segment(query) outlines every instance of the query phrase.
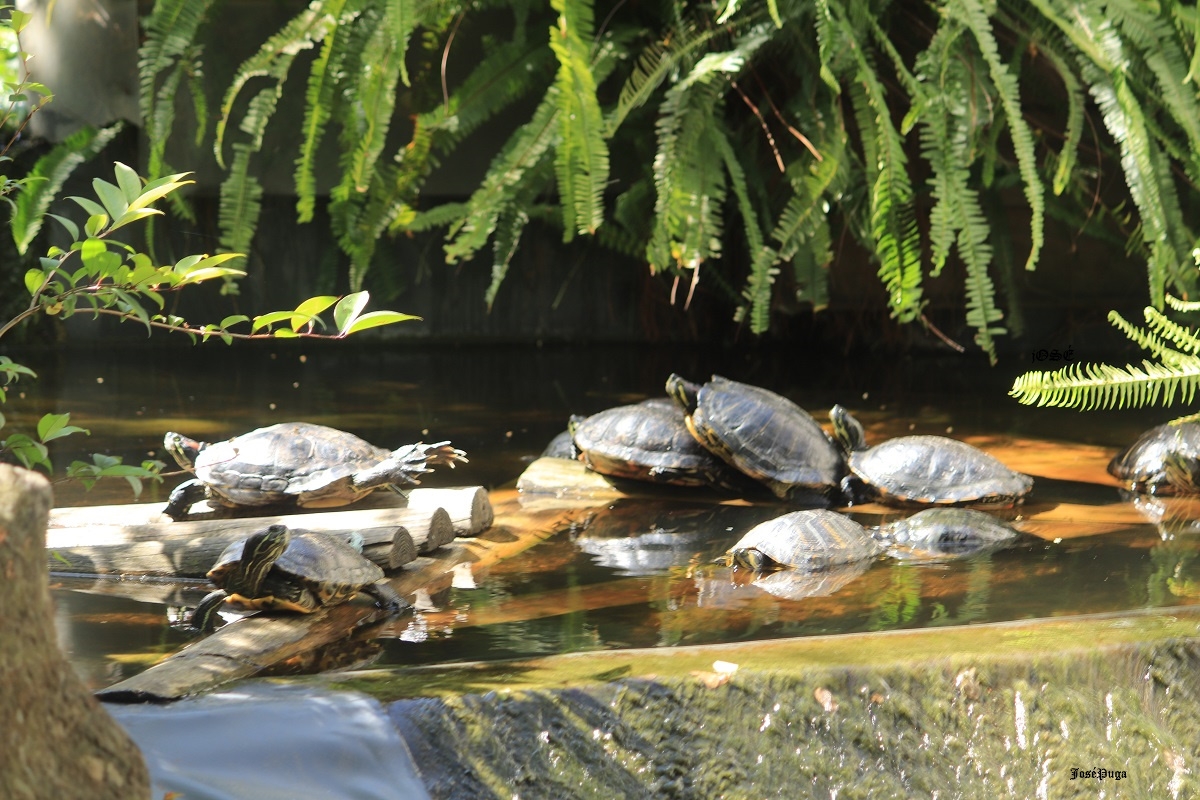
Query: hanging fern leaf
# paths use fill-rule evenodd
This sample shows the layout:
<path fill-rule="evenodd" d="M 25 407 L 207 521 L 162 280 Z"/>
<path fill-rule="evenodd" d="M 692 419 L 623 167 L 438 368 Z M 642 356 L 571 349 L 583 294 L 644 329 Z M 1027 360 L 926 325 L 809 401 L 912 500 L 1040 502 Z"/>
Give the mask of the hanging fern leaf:
<path fill-rule="evenodd" d="M 325 2 L 315 0 L 309 6 L 298 14 L 260 47 L 259 51 L 241 64 L 225 94 L 214 140 L 214 154 L 220 166 L 225 167 L 223 152 L 226 129 L 231 118 L 234 104 L 243 87 L 254 78 L 268 78 L 272 86 L 261 90 L 256 97 L 257 106 L 247 113 L 238 127 L 251 135 L 254 149 L 261 147 L 262 133 L 280 95 L 289 70 L 296 55 L 324 38 L 337 23 L 336 18 L 324 12 Z M 274 102 L 266 98 L 273 94 Z"/>
<path fill-rule="evenodd" d="M 348 31 L 358 10 L 356 3 L 347 8 L 345 0 L 335 0 L 326 7 L 326 12 L 339 18 L 339 23 L 325 38 L 319 55 L 312 66 L 307 83 L 304 117 L 301 129 L 300 154 L 296 161 L 295 179 L 298 223 L 311 222 L 315 209 L 315 159 L 333 109 L 333 105 L 350 36 Z"/>
<path fill-rule="evenodd" d="M 1056 407 L 1070 407 L 1082 410 L 1144 407 L 1160 403 L 1170 405 L 1177 400 L 1191 405 L 1200 384 L 1200 359 L 1192 359 L 1190 363 L 1169 368 L 1150 362 L 1144 362 L 1141 369 L 1128 364 L 1124 369 L 1102 364 L 1087 364 L 1073 365 L 1055 372 L 1032 372 L 1022 375 L 1015 382 L 1009 394 L 1023 404 Z"/>
<path fill-rule="evenodd" d="M 221 232 L 220 245 L 225 252 L 248 253 L 261 209 L 262 188 L 258 180 L 249 174 L 249 161 L 254 149 L 247 143 L 239 142 L 233 144 L 234 159 L 228 176 L 221 186 L 218 221 Z M 246 259 L 242 257 L 229 262 L 240 270 Z"/>
<path fill-rule="evenodd" d="M 596 95 L 596 83 L 588 62 L 588 43 L 592 36 L 592 9 L 588 0 L 552 0 L 552 7 L 559 12 L 558 24 L 550 29 L 550 45 L 559 62 L 557 79 L 559 106 L 557 117 L 559 128 L 555 164 L 563 215 L 564 241 L 570 241 L 576 233 L 593 234 L 603 222 L 603 194 L 609 171 L 609 157 L 604 135 L 604 121 Z"/>
<path fill-rule="evenodd" d="M 1017 80 L 1001 60 L 987 13 L 978 0 L 952 0 L 946 5 L 952 14 L 972 31 L 1005 111 L 1026 198 L 1031 210 L 1030 231 L 1032 241 L 1030 253 L 1025 264 L 1025 269 L 1032 269 L 1036 266 L 1039 254 L 1044 242 L 1044 189 L 1038 173 L 1031 132 L 1022 114 Z"/>
<path fill-rule="evenodd" d="M 10 221 L 11 232 L 18 252 L 24 256 L 40 230 L 47 210 L 74 169 L 100 152 L 125 127 L 122 121 L 102 129 L 86 126 L 74 132 L 37 160 L 26 177 L 26 184 L 12 201 L 13 211 Z"/>

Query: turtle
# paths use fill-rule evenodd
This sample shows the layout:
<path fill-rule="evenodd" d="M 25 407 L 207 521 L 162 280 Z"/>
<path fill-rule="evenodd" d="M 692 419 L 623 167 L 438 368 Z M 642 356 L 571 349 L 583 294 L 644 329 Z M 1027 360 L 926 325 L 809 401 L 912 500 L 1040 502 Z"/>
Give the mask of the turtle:
<path fill-rule="evenodd" d="M 683 486 L 712 486 L 736 489 L 744 488 L 744 477 L 711 453 L 692 436 L 686 424 L 683 411 L 671 401 L 664 398 L 652 398 L 637 404 L 614 407 L 585 418 L 573 417 L 570 430 L 580 459 L 592 470 L 607 476 Z"/>
<path fill-rule="evenodd" d="M 724 560 L 728 563 L 756 571 L 767 571 L 780 568 L 793 568 L 803 570 L 819 570 L 872 558 L 883 551 L 883 545 L 871 536 L 864 527 L 848 517 L 826 509 L 809 509 L 788 513 L 754 526 L 727 552 Z"/>
<path fill-rule="evenodd" d="M 925 435 L 907 436 L 887 440 L 874 447 L 867 447 L 863 426 L 842 406 L 836 404 L 829 413 L 838 440 L 845 450 L 850 472 L 843 482 L 843 492 L 850 503 L 875 499 L 894 505 L 956 505 L 1013 504 L 1021 502 L 1033 485 L 1033 478 L 1010 469 L 990 455 L 964 442 L 946 437 Z"/>
<path fill-rule="evenodd" d="M 342 430 L 304 422 L 290 422 L 264 427 L 216 444 L 199 442 L 172 431 L 164 436 L 164 446 L 184 470 L 194 471 L 196 477 L 175 487 L 163 512 L 177 520 L 187 517 L 191 505 L 206 498 L 218 505 L 232 508 L 275 505 L 309 507 L 331 507 L 349 504 L 376 489 L 418 484 L 418 475 L 431 471 L 429 465 L 467 463 L 466 454 L 445 441 L 432 444 L 416 443 L 389 452 Z"/>
<path fill-rule="evenodd" d="M 1020 535 L 1017 530 L 986 512 L 968 508 L 938 507 L 924 510 L 876 529 L 872 535 L 886 543 L 899 546 L 888 552 L 899 558 L 944 559 L 970 556 L 999 549 Z"/>
<path fill-rule="evenodd" d="M 846 472 L 845 459 L 834 442 L 805 410 L 791 401 L 769 390 L 714 375 L 708 383 L 699 386 L 673 373 L 667 380 L 666 391 L 685 410 L 687 426 L 695 438 L 709 450 L 744 474 L 764 484 L 779 498 L 799 504 L 822 506 L 830 505 Z"/>
<path fill-rule="evenodd" d="M 363 592 L 375 598 L 378 606 L 393 611 L 401 610 L 406 604 L 384 579 L 384 570 L 363 556 L 358 548 L 343 538 L 324 533 L 291 529 L 281 524 L 273 524 L 231 544 L 223 551 L 206 575 L 218 588 L 203 598 L 190 617 L 192 627 L 210 631 L 215 621 L 215 611 L 224 602 L 233 602 L 250 609 L 283 610 L 311 613 L 322 607 L 344 602 Z"/>
<path fill-rule="evenodd" d="M 1171 495 L 1200 495 L 1200 423 L 1189 419 L 1166 423 L 1146 431 L 1131 445 L 1112 459 L 1107 468 L 1109 473 L 1124 483 L 1129 490 L 1138 494 Z"/>

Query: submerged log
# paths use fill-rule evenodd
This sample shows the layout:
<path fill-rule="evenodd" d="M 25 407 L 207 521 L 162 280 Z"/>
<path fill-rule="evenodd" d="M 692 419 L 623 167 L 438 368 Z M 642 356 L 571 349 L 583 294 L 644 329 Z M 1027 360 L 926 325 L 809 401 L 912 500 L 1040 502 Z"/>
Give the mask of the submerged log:
<path fill-rule="evenodd" d="M 438 507 L 432 510 L 402 509 L 363 510 L 229 520 L 208 520 L 167 524 L 130 524 L 51 529 L 47 537 L 47 562 L 51 571 L 96 574 L 143 575 L 159 577 L 203 577 L 221 553 L 229 544 L 271 524 L 284 524 L 296 530 L 313 530 L 334 534 L 357 532 L 363 536 L 365 554 L 385 567 L 392 566 L 412 544 L 418 552 L 430 552 L 454 540 L 454 531 L 448 512 Z M 393 549 L 398 530 L 403 530 L 409 539 Z"/>
<path fill-rule="evenodd" d="M 258 612 L 221 628 L 144 671 L 96 693 L 108 701 L 121 702 L 169 701 L 206 691 L 236 679 L 251 676 L 300 654 L 344 637 L 378 618 L 380 611 L 367 603 L 353 602 L 319 610 L 311 615 Z M 524 551 L 571 524 L 574 515 L 563 511 L 533 513 L 523 510 L 514 492 L 500 492 L 498 522 L 481 537 L 458 539 L 400 569 L 386 579 L 402 597 L 449 577 L 457 565 L 481 567 Z"/>
<path fill-rule="evenodd" d="M 0 683 L 4 688 L 0 695 L 0 796 L 9 799 L 82 796 L 118 800 L 150 797 L 149 775 L 140 752 L 126 734 L 91 696 L 59 650 L 54 633 L 53 612 L 43 558 L 44 538 L 52 495 L 47 480 L 32 472 L 0 464 L 0 612 Z"/>

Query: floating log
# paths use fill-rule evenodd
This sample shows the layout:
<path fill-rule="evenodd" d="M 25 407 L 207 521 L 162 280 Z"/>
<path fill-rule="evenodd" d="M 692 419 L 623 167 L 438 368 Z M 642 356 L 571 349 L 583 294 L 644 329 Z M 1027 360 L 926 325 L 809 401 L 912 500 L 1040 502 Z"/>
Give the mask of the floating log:
<path fill-rule="evenodd" d="M 311 615 L 259 612 L 224 627 L 186 647 L 143 672 L 98 692 L 103 699 L 115 702 L 169 701 L 206 691 L 238 678 L 248 677 L 306 651 L 344 637 L 380 616 L 378 608 L 357 601 L 319 610 Z M 499 523 L 479 537 L 458 539 L 405 566 L 386 580 L 404 597 L 423 587 L 447 580 L 457 565 L 470 565 L 476 569 L 526 550 L 573 523 L 572 512 L 526 512 L 521 506 L 514 491 L 496 493 L 492 499 L 499 499 Z"/>
<path fill-rule="evenodd" d="M 289 528 L 347 534 L 354 530 L 362 535 L 367 556 L 390 566 L 408 547 L 404 543 L 393 553 L 393 546 L 397 530 L 403 527 L 418 552 L 430 552 L 454 539 L 454 531 L 448 512 L 440 508 L 431 511 L 393 508 L 229 520 L 186 521 L 163 524 L 94 525 L 77 528 L 52 528 L 47 535 L 47 562 L 51 571 L 78 573 L 194 577 L 203 577 L 228 544 L 272 524 L 286 524 Z M 385 544 L 384 550 L 373 546 Z"/>

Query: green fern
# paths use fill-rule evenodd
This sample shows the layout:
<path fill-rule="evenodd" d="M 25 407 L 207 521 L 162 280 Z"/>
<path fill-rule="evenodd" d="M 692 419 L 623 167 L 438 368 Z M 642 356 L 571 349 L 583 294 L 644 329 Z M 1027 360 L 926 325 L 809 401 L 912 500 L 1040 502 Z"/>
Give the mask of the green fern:
<path fill-rule="evenodd" d="M 1145 328 L 1130 323 L 1115 311 L 1109 313 L 1109 321 L 1129 338 L 1151 354 L 1156 361 L 1144 360 L 1140 369 L 1128 364 L 1124 369 L 1104 364 L 1076 364 L 1057 371 L 1033 371 L 1018 377 L 1009 393 L 1020 402 L 1029 405 L 1071 407 L 1083 410 L 1150 406 L 1160 402 L 1167 407 L 1177 401 L 1192 405 L 1200 385 L 1200 332 L 1170 320 L 1151 306 L 1144 309 Z M 1168 296 L 1170 304 L 1186 308 L 1191 305 Z"/>
<path fill-rule="evenodd" d="M 559 12 L 558 24 L 550 29 L 550 46 L 559 61 L 557 81 L 561 101 L 557 118 L 559 127 L 555 163 L 563 215 L 564 241 L 570 241 L 576 233 L 593 235 L 603 221 L 603 194 L 609 171 L 609 155 L 604 136 L 604 120 L 596 95 L 596 83 L 588 61 L 589 42 L 592 37 L 592 9 L 589 0 L 552 0 L 552 7 Z"/>
<path fill-rule="evenodd" d="M 315 158 L 333 110 L 335 96 L 350 37 L 348 31 L 359 10 L 357 2 L 347 7 L 346 0 L 335 0 L 326 7 L 327 13 L 340 19 L 338 25 L 325 37 L 321 51 L 314 63 L 308 77 L 304 115 L 301 131 L 300 154 L 296 161 L 295 182 L 297 197 L 297 218 L 300 223 L 311 222 L 315 209 L 316 197 Z"/>
<path fill-rule="evenodd" d="M 95 156 L 124 128 L 124 123 L 118 122 L 103 129 L 86 126 L 74 132 L 37 160 L 26 177 L 27 182 L 23 189 L 11 200 L 13 211 L 10 221 L 12 236 L 18 252 L 24 256 L 40 230 L 49 206 L 76 167 Z"/>

